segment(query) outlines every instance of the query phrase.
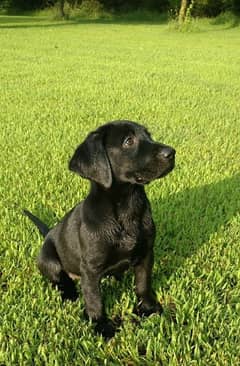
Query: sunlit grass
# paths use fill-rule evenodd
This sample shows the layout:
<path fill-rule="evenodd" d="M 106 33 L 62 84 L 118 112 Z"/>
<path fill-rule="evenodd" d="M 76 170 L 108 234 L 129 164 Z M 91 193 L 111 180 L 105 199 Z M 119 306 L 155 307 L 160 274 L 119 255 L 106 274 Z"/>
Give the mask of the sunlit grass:
<path fill-rule="evenodd" d="M 240 292 L 239 284 L 240 276 L 240 176 L 239 172 L 240 130 L 239 78 L 240 68 L 239 27 L 223 31 L 220 25 L 208 24 L 205 31 L 187 34 L 169 31 L 168 25 L 146 24 L 108 24 L 53 22 L 45 18 L 0 17 L 0 124 L 1 167 L 0 184 L 1 233 L 0 252 L 0 307 L 1 319 L 0 342 L 0 363 L 7 365 L 191 365 L 235 365 L 239 364 Z M 116 119 L 130 119 L 145 124 L 155 139 L 173 145 L 177 151 L 177 165 L 173 173 L 161 181 L 153 182 L 147 189 L 157 227 L 153 284 L 159 300 L 163 305 L 165 314 L 136 322 L 132 312 L 135 300 L 132 273 L 127 274 L 121 284 L 112 279 L 104 279 L 102 285 L 107 311 L 110 317 L 120 316 L 124 320 L 118 334 L 107 344 L 93 332 L 93 326 L 84 320 L 82 296 L 77 303 L 62 304 L 58 293 L 51 288 L 38 272 L 34 262 L 42 241 L 35 228 L 21 215 L 22 208 L 28 208 L 52 226 L 68 210 L 87 195 L 88 183 L 68 171 L 67 163 L 77 144 L 83 140 L 87 133 L 104 122 Z"/>

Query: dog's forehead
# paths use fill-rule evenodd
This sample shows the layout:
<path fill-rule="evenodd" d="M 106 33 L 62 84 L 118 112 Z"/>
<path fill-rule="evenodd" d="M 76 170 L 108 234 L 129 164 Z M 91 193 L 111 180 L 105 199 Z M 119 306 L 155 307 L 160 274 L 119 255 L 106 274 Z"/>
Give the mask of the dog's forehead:
<path fill-rule="evenodd" d="M 108 129 L 107 134 L 108 140 L 121 140 L 125 137 L 132 135 L 145 138 L 150 136 L 149 132 L 147 131 L 145 127 L 137 123 L 129 121 L 119 121 L 111 123 L 111 127 L 112 128 Z"/>

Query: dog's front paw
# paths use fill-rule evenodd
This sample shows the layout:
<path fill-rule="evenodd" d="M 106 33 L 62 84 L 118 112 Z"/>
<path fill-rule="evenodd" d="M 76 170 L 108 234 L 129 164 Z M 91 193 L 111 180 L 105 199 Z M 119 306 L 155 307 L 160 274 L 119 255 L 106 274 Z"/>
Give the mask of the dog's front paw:
<path fill-rule="evenodd" d="M 159 313 L 160 315 L 163 311 L 163 309 L 161 305 L 154 300 L 152 299 L 145 299 L 140 301 L 134 311 L 134 313 L 142 317 L 146 317 L 154 313 Z"/>
<path fill-rule="evenodd" d="M 111 320 L 106 318 L 101 318 L 103 319 L 98 320 L 95 327 L 95 331 L 101 335 L 102 335 L 105 340 L 107 340 L 111 339 L 114 335 L 116 331 L 116 328 L 114 324 Z"/>

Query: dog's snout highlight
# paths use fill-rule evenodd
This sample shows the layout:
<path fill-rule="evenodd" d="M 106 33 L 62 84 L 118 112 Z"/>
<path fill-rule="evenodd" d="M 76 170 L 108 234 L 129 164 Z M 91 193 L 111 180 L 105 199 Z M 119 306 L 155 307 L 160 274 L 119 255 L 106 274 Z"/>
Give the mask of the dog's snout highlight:
<path fill-rule="evenodd" d="M 166 146 L 162 148 L 161 148 L 158 154 L 159 156 L 164 158 L 167 159 L 172 159 L 174 158 L 176 153 L 175 149 L 171 148 L 173 147 Z"/>

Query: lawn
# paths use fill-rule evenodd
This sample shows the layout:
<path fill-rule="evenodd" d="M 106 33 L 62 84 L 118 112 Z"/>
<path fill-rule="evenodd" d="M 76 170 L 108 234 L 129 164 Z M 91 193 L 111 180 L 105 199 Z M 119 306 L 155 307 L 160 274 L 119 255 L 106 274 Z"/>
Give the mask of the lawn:
<path fill-rule="evenodd" d="M 240 363 L 240 163 L 240 28 L 207 23 L 201 30 L 190 33 L 183 33 L 172 30 L 165 24 L 129 22 L 55 22 L 47 19 L 1 16 L 0 21 L 0 135 L 1 157 L 0 192 L 0 299 L 0 364 L 5 366 L 24 365 L 75 366 L 124 365 L 205 366 L 218 365 L 235 366 Z M 54 225 L 69 209 L 86 196 L 88 189 L 88 182 L 67 171 L 67 163 L 75 148 L 89 132 L 104 122 L 116 119 L 130 119 L 144 124 L 151 132 L 154 138 L 175 147 L 177 151 L 176 168 L 168 177 L 151 183 L 146 188 L 152 207 L 157 229 L 153 286 L 164 309 L 163 315 L 140 320 L 132 314 L 135 301 L 132 273 L 127 273 L 121 283 L 111 278 L 102 280 L 102 291 L 110 318 L 121 317 L 122 325 L 114 338 L 107 343 L 93 332 L 93 326 L 84 319 L 82 297 L 76 302 L 62 304 L 59 294 L 42 278 L 35 265 L 35 259 L 41 246 L 42 239 L 35 228 L 21 213 L 22 208 L 28 208 L 50 225 Z"/>

